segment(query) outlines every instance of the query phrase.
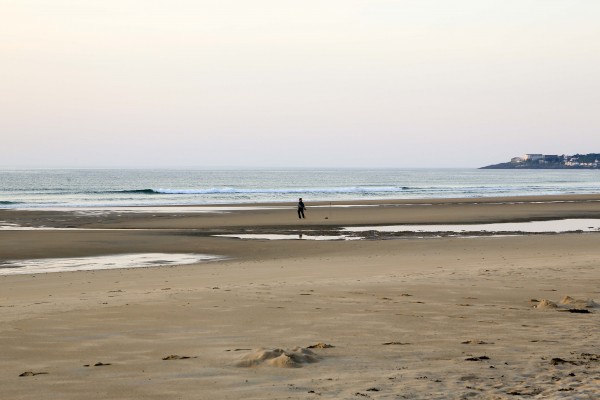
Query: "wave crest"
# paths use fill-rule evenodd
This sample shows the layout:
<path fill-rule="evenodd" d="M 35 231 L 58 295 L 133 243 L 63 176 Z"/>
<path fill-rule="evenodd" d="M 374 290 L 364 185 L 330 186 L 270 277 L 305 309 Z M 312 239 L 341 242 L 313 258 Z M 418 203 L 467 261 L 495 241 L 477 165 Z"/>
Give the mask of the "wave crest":
<path fill-rule="evenodd" d="M 118 193 L 143 194 L 172 195 L 190 195 L 197 194 L 201 195 L 214 194 L 292 194 L 315 193 L 364 193 L 394 193 L 409 190 L 407 187 L 343 187 L 339 188 L 292 188 L 270 189 L 252 189 L 230 188 L 187 189 L 173 189 L 165 188 L 128 190 L 118 191 Z"/>

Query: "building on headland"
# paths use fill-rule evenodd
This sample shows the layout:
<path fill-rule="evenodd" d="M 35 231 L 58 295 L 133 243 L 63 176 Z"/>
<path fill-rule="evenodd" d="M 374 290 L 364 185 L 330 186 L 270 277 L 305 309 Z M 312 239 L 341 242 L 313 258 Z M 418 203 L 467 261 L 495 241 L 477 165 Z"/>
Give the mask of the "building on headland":
<path fill-rule="evenodd" d="M 572 156 L 568 156 L 564 157 L 564 165 L 570 167 L 596 168 L 600 168 L 600 154 L 596 153 L 592 153 L 590 154 L 577 154 Z"/>
<path fill-rule="evenodd" d="M 521 158 L 525 161 L 529 162 L 533 162 L 541 160 L 545 157 L 544 156 L 543 154 L 526 154 Z"/>
<path fill-rule="evenodd" d="M 526 154 L 522 156 L 511 158 L 510 162 L 501 163 L 487 166 L 482 168 L 501 169 L 588 169 L 600 169 L 600 153 L 590 153 L 586 154 L 564 155 L 549 154 L 545 155 L 541 154 Z"/>
<path fill-rule="evenodd" d="M 544 161 L 550 163 L 560 162 L 561 160 L 561 156 L 557 155 L 544 155 L 543 158 Z"/>

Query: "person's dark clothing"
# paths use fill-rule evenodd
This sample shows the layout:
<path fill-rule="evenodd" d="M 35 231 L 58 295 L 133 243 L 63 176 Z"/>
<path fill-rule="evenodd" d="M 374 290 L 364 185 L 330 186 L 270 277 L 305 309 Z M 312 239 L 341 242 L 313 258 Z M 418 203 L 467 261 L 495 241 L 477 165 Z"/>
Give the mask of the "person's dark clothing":
<path fill-rule="evenodd" d="M 298 215 L 299 219 L 305 218 L 304 211 L 306 208 L 303 202 L 301 201 L 299 201 L 298 206 Z"/>

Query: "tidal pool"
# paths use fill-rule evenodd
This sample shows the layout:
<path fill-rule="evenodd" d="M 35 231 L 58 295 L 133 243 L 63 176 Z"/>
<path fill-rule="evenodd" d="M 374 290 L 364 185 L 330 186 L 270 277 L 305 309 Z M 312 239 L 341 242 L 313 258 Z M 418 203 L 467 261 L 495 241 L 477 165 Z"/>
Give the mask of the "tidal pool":
<path fill-rule="evenodd" d="M 214 235 L 220 237 L 226 237 L 242 239 L 252 239 L 275 240 L 352 240 L 361 239 L 360 237 L 356 237 L 341 235 L 330 236 L 328 235 L 318 235 L 296 234 L 224 234 L 220 235 Z"/>
<path fill-rule="evenodd" d="M 390 232 L 451 232 L 455 233 L 476 232 L 504 232 L 527 233 L 559 233 L 579 231 L 588 232 L 596 232 L 600 231 L 600 219 L 564 219 L 560 220 L 518 222 L 502 223 L 476 224 L 459 224 L 437 225 L 407 225 L 373 226 L 347 227 L 343 228 L 343 231 L 350 232 L 363 232 L 367 231 Z"/>
<path fill-rule="evenodd" d="M 60 272 L 134 268 L 140 268 L 192 264 L 217 260 L 223 258 L 219 256 L 202 254 L 180 254 L 158 253 L 139 253 L 137 254 L 128 254 L 101 256 L 65 258 L 47 258 L 16 260 L 0 260 L 0 275 L 30 274 Z"/>

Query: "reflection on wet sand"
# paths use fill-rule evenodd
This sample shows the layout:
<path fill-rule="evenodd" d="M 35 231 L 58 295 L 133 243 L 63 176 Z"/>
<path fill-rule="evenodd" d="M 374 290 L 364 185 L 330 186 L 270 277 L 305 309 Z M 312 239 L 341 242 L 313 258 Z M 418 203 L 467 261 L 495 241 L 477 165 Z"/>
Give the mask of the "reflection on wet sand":
<path fill-rule="evenodd" d="M 202 254 L 179 254 L 157 253 L 145 253 L 141 254 L 130 254 L 89 257 L 67 258 L 51 258 L 16 260 L 0 261 L 0 275 L 8 275 L 41 273 L 75 271 L 113 269 L 136 268 L 190 264 L 214 260 L 222 258 L 218 256 Z"/>
<path fill-rule="evenodd" d="M 560 220 L 536 221 L 520 222 L 477 224 L 423 225 L 409 225 L 375 226 L 345 227 L 342 231 L 349 232 L 363 232 L 367 231 L 390 232 L 452 232 L 456 233 L 471 232 L 509 232 L 532 233 L 555 233 L 581 231 L 586 232 L 591 232 L 600 231 L 600 219 L 564 219 Z"/>

